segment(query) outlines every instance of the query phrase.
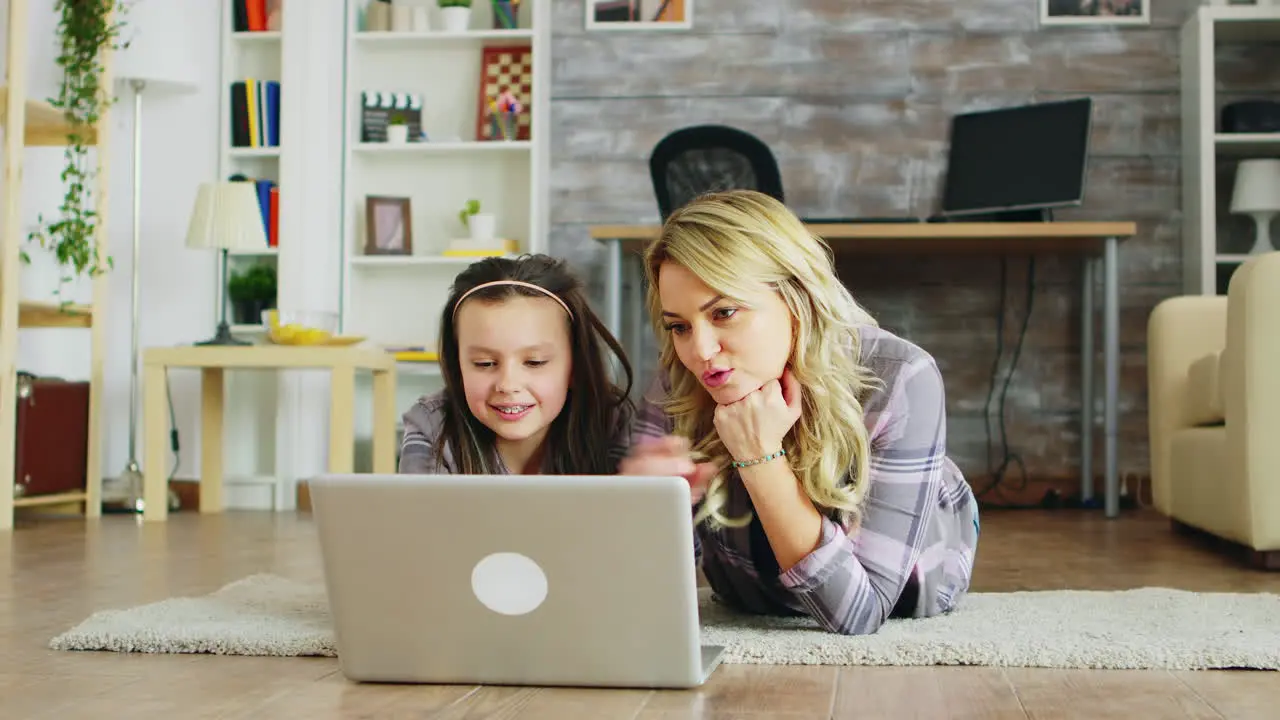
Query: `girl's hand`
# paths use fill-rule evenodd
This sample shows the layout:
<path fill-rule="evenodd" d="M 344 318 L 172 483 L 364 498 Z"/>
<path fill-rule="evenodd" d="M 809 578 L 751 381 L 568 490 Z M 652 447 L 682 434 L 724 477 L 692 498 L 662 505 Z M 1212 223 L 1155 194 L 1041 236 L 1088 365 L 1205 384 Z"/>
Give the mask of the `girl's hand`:
<path fill-rule="evenodd" d="M 707 485 L 714 474 L 714 467 L 708 462 L 694 462 L 691 457 L 689 442 L 683 437 L 665 436 L 657 439 L 646 439 L 634 446 L 620 464 L 619 475 L 674 476 L 684 477 L 690 484 L 692 502 L 697 503 L 705 493 Z"/>
<path fill-rule="evenodd" d="M 719 437 L 734 459 L 741 462 L 758 458 L 777 452 L 782 446 L 782 440 L 798 420 L 801 412 L 801 388 L 788 367 L 780 380 L 772 380 L 736 402 L 716 407 L 714 421 Z"/>

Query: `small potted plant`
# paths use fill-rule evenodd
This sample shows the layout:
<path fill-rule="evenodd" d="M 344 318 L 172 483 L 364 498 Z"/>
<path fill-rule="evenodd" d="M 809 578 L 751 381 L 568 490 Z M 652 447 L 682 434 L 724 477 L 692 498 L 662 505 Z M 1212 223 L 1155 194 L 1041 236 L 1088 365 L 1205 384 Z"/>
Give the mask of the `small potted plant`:
<path fill-rule="evenodd" d="M 459 213 L 459 218 L 463 225 L 469 230 L 472 241 L 478 244 L 484 244 L 493 240 L 495 236 L 496 224 L 496 217 L 492 214 L 480 212 L 481 206 L 479 200 L 469 199 Z"/>
<path fill-rule="evenodd" d="M 404 144 L 407 142 L 408 128 L 404 115 L 400 113 L 395 113 L 389 118 L 387 130 L 387 142 L 391 144 Z"/>
<path fill-rule="evenodd" d="M 467 31 L 470 25 L 471 13 L 471 0 L 437 0 L 441 13 L 442 22 L 444 31 L 458 33 Z"/>
<path fill-rule="evenodd" d="M 264 264 L 257 264 L 242 272 L 232 274 L 227 285 L 227 296 L 232 305 L 233 323 L 240 325 L 260 324 L 263 310 L 275 307 L 277 292 L 277 275 L 274 267 Z"/>

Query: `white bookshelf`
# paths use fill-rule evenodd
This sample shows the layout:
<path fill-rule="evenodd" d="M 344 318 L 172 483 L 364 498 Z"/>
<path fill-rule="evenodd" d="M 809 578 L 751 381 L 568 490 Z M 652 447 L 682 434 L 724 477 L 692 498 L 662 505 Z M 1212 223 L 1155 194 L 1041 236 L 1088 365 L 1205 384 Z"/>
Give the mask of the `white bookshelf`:
<path fill-rule="evenodd" d="M 474 2 L 467 31 L 447 33 L 435 0 L 424 0 L 415 6 L 427 9 L 430 29 L 423 31 L 366 31 L 363 20 L 368 0 L 348 0 L 345 97 L 343 264 L 341 322 L 343 334 L 365 336 L 372 345 L 436 347 L 440 314 L 454 277 L 478 257 L 442 257 L 452 240 L 468 237 L 457 215 L 468 199 L 479 199 L 483 212 L 495 213 L 497 236 L 516 240 L 519 252 L 546 252 L 547 232 L 550 73 L 550 2 L 527 0 L 519 5 L 518 28 L 494 30 L 491 3 Z M 494 46 L 527 46 L 532 51 L 532 99 L 517 95 L 532 123 L 529 140 L 477 141 L 476 130 L 483 48 Z M 362 141 L 362 94 L 366 91 L 412 93 L 422 97 L 422 125 L 429 139 L 402 145 Z M 409 197 L 411 209 L 412 255 L 366 255 L 366 195 Z M 404 364 L 402 368 L 412 376 L 432 377 L 435 373 Z"/>
<path fill-rule="evenodd" d="M 236 448 L 224 456 L 225 498 L 228 507 L 237 508 L 271 508 L 276 480 L 276 436 L 278 377 L 274 371 L 243 370 L 226 373 L 225 427 L 225 447 Z M 218 167 L 216 180 L 224 181 L 237 174 L 280 182 L 280 159 L 288 140 L 281 135 L 278 146 L 233 147 L 231 93 L 232 83 L 249 79 L 280 82 L 282 63 L 282 31 L 234 31 L 232 1 L 221 1 L 221 38 L 219 100 Z M 228 258 L 228 276 L 260 263 L 276 267 L 283 248 L 265 246 L 259 250 L 233 251 Z M 261 318 L 236 318 L 229 303 L 226 314 L 236 338 L 252 342 L 264 342 Z M 215 305 L 216 315 L 206 334 L 211 335 L 221 315 L 229 277 L 224 277 L 218 262 Z M 198 438 L 182 438 L 183 448 L 198 448 Z"/>
<path fill-rule="evenodd" d="M 1220 133 L 1219 120 L 1224 98 L 1219 96 L 1216 70 L 1217 48 L 1227 44 L 1280 42 L 1280 6 L 1212 6 L 1195 8 L 1181 29 L 1183 236 L 1184 291 L 1190 294 L 1225 294 L 1229 274 L 1249 257 L 1248 251 L 1252 244 L 1252 219 L 1229 214 L 1236 164 L 1246 158 L 1280 157 L 1280 133 Z M 1273 238 L 1280 236 L 1273 223 Z"/>
<path fill-rule="evenodd" d="M 236 174 L 279 182 L 283 137 L 280 145 L 255 147 L 233 146 L 230 89 L 233 82 L 249 80 L 280 82 L 282 31 L 234 31 L 231 1 L 224 0 L 222 14 L 223 30 L 219 114 L 219 180 L 225 180 Z M 279 252 L 278 247 L 264 247 L 260 250 L 236 251 L 231 253 L 228 262 L 228 274 L 233 275 L 257 264 L 265 264 L 275 267 Z M 251 339 L 262 332 L 261 319 L 233 317 L 234 309 L 228 305 L 228 319 L 236 336 Z M 222 277 L 219 267 L 216 306 L 220 311 L 225 300 L 228 277 Z"/>

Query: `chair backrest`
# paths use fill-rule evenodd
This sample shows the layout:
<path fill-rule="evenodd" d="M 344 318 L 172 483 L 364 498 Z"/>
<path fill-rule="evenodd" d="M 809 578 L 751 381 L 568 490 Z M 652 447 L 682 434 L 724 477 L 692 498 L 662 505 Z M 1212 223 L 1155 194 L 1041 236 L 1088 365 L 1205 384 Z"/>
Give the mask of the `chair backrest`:
<path fill-rule="evenodd" d="M 729 126 L 708 124 L 678 129 L 665 136 L 655 147 L 650 156 L 650 172 L 661 217 L 663 221 L 676 209 L 703 193 L 731 189 L 751 189 L 770 195 L 780 201 L 784 200 L 779 169 L 775 158 L 767 145 L 753 135 Z"/>

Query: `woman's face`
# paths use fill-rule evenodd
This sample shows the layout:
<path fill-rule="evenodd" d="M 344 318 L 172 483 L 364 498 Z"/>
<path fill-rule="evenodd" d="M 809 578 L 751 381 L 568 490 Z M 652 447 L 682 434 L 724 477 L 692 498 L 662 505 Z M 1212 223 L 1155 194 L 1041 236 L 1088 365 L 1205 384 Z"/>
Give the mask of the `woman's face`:
<path fill-rule="evenodd" d="M 700 382 L 717 404 L 726 405 L 741 399 L 770 380 L 779 379 L 790 357 L 793 339 L 792 317 L 780 294 L 761 282 L 742 298 L 733 300 L 722 297 L 686 268 L 667 260 L 659 268 L 657 284 L 664 327 L 669 331 L 678 359 Z"/>

